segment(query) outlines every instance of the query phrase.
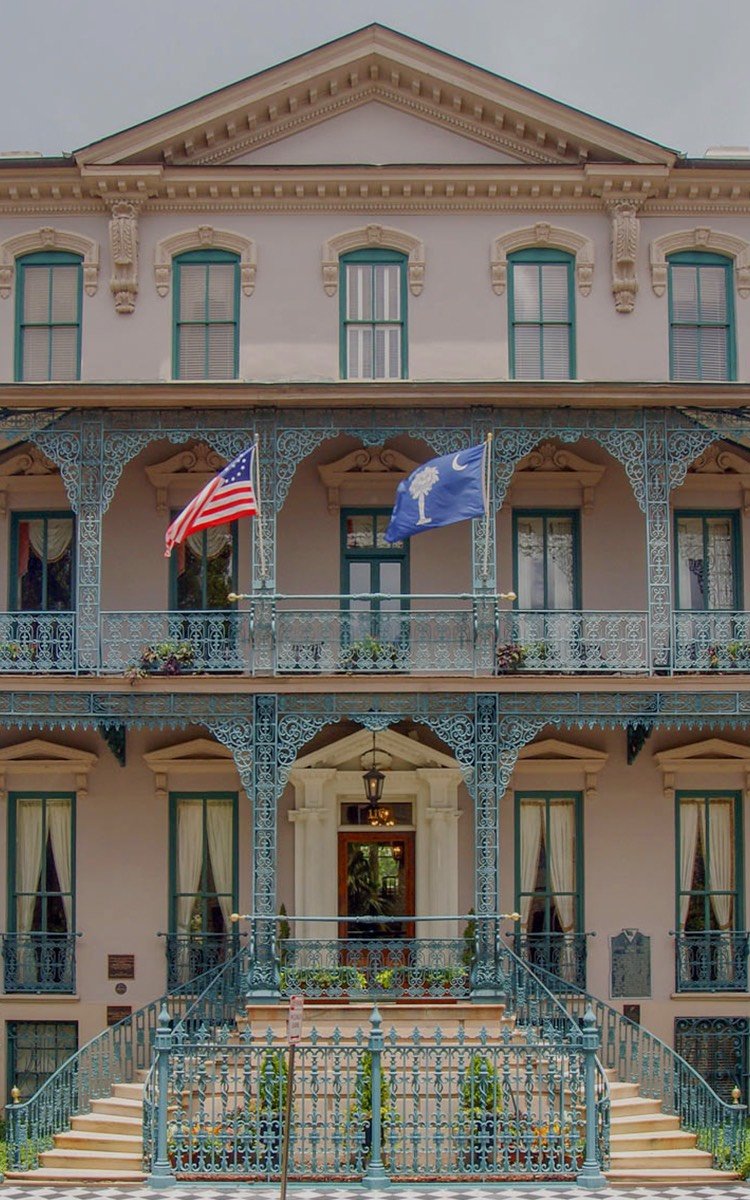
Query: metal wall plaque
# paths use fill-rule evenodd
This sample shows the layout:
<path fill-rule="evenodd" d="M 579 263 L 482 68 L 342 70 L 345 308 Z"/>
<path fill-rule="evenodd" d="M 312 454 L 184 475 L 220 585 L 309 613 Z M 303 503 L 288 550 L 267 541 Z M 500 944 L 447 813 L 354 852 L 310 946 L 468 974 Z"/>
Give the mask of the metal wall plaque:
<path fill-rule="evenodd" d="M 116 1024 L 120 1021 L 128 1017 L 132 1014 L 132 1006 L 124 1005 L 112 1005 L 107 1007 L 106 1012 L 106 1020 L 107 1026 L 112 1026 Z"/>
<path fill-rule="evenodd" d="M 623 1016 L 635 1024 L 640 1025 L 641 1019 L 641 1005 L 638 1003 L 625 1003 L 623 1006 Z"/>
<path fill-rule="evenodd" d="M 132 954 L 110 954 L 108 957 L 108 979 L 129 979 L 131 980 L 135 978 L 135 956 Z"/>
<path fill-rule="evenodd" d="M 610 938 L 611 973 L 610 996 L 614 998 L 621 997 L 649 997 L 651 993 L 651 970 L 650 937 L 635 929 L 624 929 L 617 935 Z"/>

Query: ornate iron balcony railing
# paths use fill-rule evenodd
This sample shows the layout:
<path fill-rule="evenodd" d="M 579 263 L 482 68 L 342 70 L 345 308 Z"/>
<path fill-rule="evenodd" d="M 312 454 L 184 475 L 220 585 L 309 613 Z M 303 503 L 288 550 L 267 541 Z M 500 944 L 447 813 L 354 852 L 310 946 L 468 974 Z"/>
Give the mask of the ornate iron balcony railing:
<path fill-rule="evenodd" d="M 174 675 L 195 672 L 252 672 L 252 642 L 251 613 L 228 610 L 176 612 L 140 612 L 110 611 L 101 614 L 101 665 L 104 672 L 133 672 L 137 674 Z"/>
<path fill-rule="evenodd" d="M 748 985 L 748 955 L 750 944 L 750 936 L 746 931 L 715 931 L 679 932 L 675 934 L 675 986 L 677 992 L 746 992 Z"/>
<path fill-rule="evenodd" d="M 587 939 L 595 935 L 591 933 L 526 933 L 516 932 L 512 934 L 515 953 L 530 964 L 533 969 L 540 968 L 556 977 L 581 988 L 586 987 Z M 550 982 L 545 978 L 548 987 Z"/>
<path fill-rule="evenodd" d="M 279 985 L 281 996 L 297 994 L 316 999 L 365 998 L 434 999 L 439 998 L 464 999 L 470 996 L 470 973 L 473 960 L 473 945 L 462 938 L 312 939 L 281 939 L 278 945 L 280 966 Z"/>
<path fill-rule="evenodd" d="M 750 672 L 750 612 L 734 611 L 691 611 L 673 612 L 673 662 L 675 671 L 701 672 L 710 670 Z"/>
<path fill-rule="evenodd" d="M 63 994 L 75 992 L 76 976 L 76 939 L 81 935 L 76 933 L 66 934 L 41 932 L 11 933 L 3 934 L 4 986 L 6 993 Z"/>
<path fill-rule="evenodd" d="M 167 987 L 168 991 L 181 987 L 215 969 L 224 962 L 238 953 L 240 946 L 238 932 L 229 933 L 161 934 L 166 940 L 167 976 Z"/>
<path fill-rule="evenodd" d="M 499 612 L 496 663 L 498 673 L 521 671 L 576 673 L 616 672 L 621 673 L 645 673 L 649 671 L 647 612 L 633 611 L 546 611 L 515 610 Z"/>
<path fill-rule="evenodd" d="M 472 675 L 477 669 L 476 643 L 477 625 L 476 601 L 467 595 L 407 595 L 363 594 L 352 595 L 278 596 L 275 601 L 275 669 L 280 673 L 373 673 L 394 672 Z"/>
<path fill-rule="evenodd" d="M 0 613 L 0 673 L 72 673 L 76 671 L 75 613 L 71 612 L 18 612 Z"/>

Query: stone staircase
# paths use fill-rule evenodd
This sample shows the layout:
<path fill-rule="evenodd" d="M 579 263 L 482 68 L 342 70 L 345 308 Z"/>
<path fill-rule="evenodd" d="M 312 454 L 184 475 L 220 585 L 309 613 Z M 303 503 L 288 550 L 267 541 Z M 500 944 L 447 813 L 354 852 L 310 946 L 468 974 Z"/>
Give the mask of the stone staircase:
<path fill-rule="evenodd" d="M 93 1101 L 90 1114 L 72 1117 L 71 1130 L 55 1135 L 53 1148 L 40 1154 L 40 1167 L 31 1171 L 7 1171 L 7 1183 L 39 1186 L 87 1184 L 141 1185 L 145 1179 L 142 1161 L 143 1078 L 137 1082 L 114 1085 L 112 1096 Z M 680 1129 L 678 1118 L 661 1113 L 659 1101 L 640 1097 L 636 1084 L 620 1083 L 610 1071 L 611 1119 L 611 1164 L 606 1176 L 612 1186 L 719 1185 L 739 1177 L 712 1169 L 710 1154 L 696 1148 L 696 1135 Z M 439 1026 L 448 1042 L 460 1027 L 469 1044 L 485 1027 L 491 1038 L 516 1022 L 500 1005 L 381 1004 L 382 1029 L 407 1035 L 418 1025 L 422 1031 Z M 352 1039 L 358 1027 L 367 1031 L 372 1004 L 351 1003 L 344 1005 L 310 1005 L 305 1016 L 308 1029 L 314 1024 L 322 1040 L 338 1028 L 344 1041 Z M 258 1036 L 271 1028 L 275 1041 L 284 1042 L 286 1009 L 275 1005 L 254 1006 L 236 1020 L 238 1034 L 250 1023 Z"/>

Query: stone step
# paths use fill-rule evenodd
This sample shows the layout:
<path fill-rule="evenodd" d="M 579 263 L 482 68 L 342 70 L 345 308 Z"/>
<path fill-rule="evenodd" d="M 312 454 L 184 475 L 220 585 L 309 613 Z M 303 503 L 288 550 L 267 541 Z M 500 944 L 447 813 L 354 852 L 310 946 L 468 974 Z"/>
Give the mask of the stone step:
<path fill-rule="evenodd" d="M 74 1116 L 71 1120 L 71 1128 L 75 1131 L 85 1131 L 107 1133 L 118 1135 L 142 1135 L 142 1118 L 118 1116 L 101 1113 L 90 1113 Z"/>
<path fill-rule="evenodd" d="M 73 1169 L 58 1167 L 40 1167 L 35 1170 L 27 1172 L 6 1172 L 4 1181 L 12 1183 L 23 1183 L 24 1187 L 35 1186 L 75 1186 L 82 1183 L 109 1183 L 141 1185 L 146 1178 L 144 1171 L 107 1169 L 101 1170 L 93 1168 Z"/>
<path fill-rule="evenodd" d="M 625 1083 L 617 1081 L 609 1081 L 610 1100 L 618 1100 L 630 1097 L 639 1097 L 639 1092 L 637 1084 L 633 1083 Z"/>
<path fill-rule="evenodd" d="M 613 1120 L 630 1116 L 644 1116 L 649 1113 L 660 1114 L 660 1101 L 636 1096 L 626 1098 L 622 1100 L 613 1099 L 610 1106 L 611 1118 Z"/>
<path fill-rule="evenodd" d="M 696 1144 L 696 1135 L 688 1131 L 677 1128 L 669 1131 L 647 1130 L 636 1132 L 620 1133 L 616 1126 L 612 1126 L 611 1139 L 611 1153 L 623 1151 L 677 1149 L 683 1148 L 694 1149 Z"/>
<path fill-rule="evenodd" d="M 95 1130 L 71 1130 L 54 1135 L 55 1149 L 111 1151 L 115 1153 L 123 1151 L 128 1153 L 141 1154 L 143 1149 L 142 1142 L 142 1133 L 138 1137 L 135 1132 L 128 1134 L 115 1133 Z"/>
<path fill-rule="evenodd" d="M 144 1083 L 118 1083 L 113 1086 L 113 1096 L 120 1098 L 127 1098 L 134 1099 L 139 1101 L 143 1101 Z"/>
<path fill-rule="evenodd" d="M 680 1127 L 679 1120 L 676 1116 L 659 1112 L 646 1112 L 648 1113 L 629 1116 L 615 1113 L 611 1113 L 611 1132 L 619 1134 L 637 1133 L 644 1131 L 662 1132 L 678 1131 Z"/>
<path fill-rule="evenodd" d="M 112 1096 L 93 1100 L 91 1106 L 93 1113 L 127 1117 L 142 1120 L 143 1103 L 134 1099 L 116 1097 Z"/>
<path fill-rule="evenodd" d="M 39 1157 L 41 1167 L 72 1169 L 142 1172 L 143 1162 L 142 1149 L 134 1153 L 121 1151 L 110 1153 L 105 1150 L 63 1149 L 56 1149 L 42 1152 Z"/>
<path fill-rule="evenodd" d="M 614 1187 L 627 1186 L 682 1186 L 689 1195 L 693 1193 L 696 1185 L 705 1186 L 725 1186 L 727 1182 L 740 1179 L 739 1174 L 732 1172 L 721 1172 L 716 1170 L 693 1168 L 682 1170 L 671 1167 L 659 1168 L 644 1166 L 640 1168 L 610 1169 L 605 1173 L 609 1185 Z"/>
<path fill-rule="evenodd" d="M 650 1166 L 660 1169 L 674 1168 L 695 1169 L 712 1169 L 712 1159 L 710 1153 L 692 1148 L 688 1149 L 621 1150 L 612 1151 L 610 1159 L 612 1170 L 621 1170 L 632 1166 L 640 1169 Z"/>

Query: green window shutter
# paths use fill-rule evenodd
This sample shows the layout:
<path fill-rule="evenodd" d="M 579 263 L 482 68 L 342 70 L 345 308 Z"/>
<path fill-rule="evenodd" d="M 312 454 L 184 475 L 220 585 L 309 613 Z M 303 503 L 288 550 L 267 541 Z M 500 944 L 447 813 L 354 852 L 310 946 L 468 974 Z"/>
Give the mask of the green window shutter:
<path fill-rule="evenodd" d="M 688 252 L 672 255 L 669 261 L 670 377 L 676 380 L 724 381 L 735 378 L 735 349 L 733 291 L 732 281 L 733 273 L 731 261 L 719 255 Z"/>
<path fill-rule="evenodd" d="M 82 259 L 74 254 L 56 252 L 28 255 L 17 259 L 16 349 L 16 379 L 25 382 L 68 381 L 80 379 L 82 272 Z"/>
<path fill-rule="evenodd" d="M 509 257 L 509 276 L 510 368 L 512 377 L 519 379 L 569 379 L 575 377 L 573 256 L 554 250 L 529 249 L 517 252 Z"/>
<path fill-rule="evenodd" d="M 239 367 L 239 257 L 224 251 L 197 251 L 178 256 L 174 261 L 174 377 L 180 379 L 237 379 Z"/>
<path fill-rule="evenodd" d="M 406 255 L 383 250 L 379 251 L 359 251 L 343 256 L 341 260 L 341 369 L 343 377 L 355 379 L 393 379 L 406 377 Z"/>

